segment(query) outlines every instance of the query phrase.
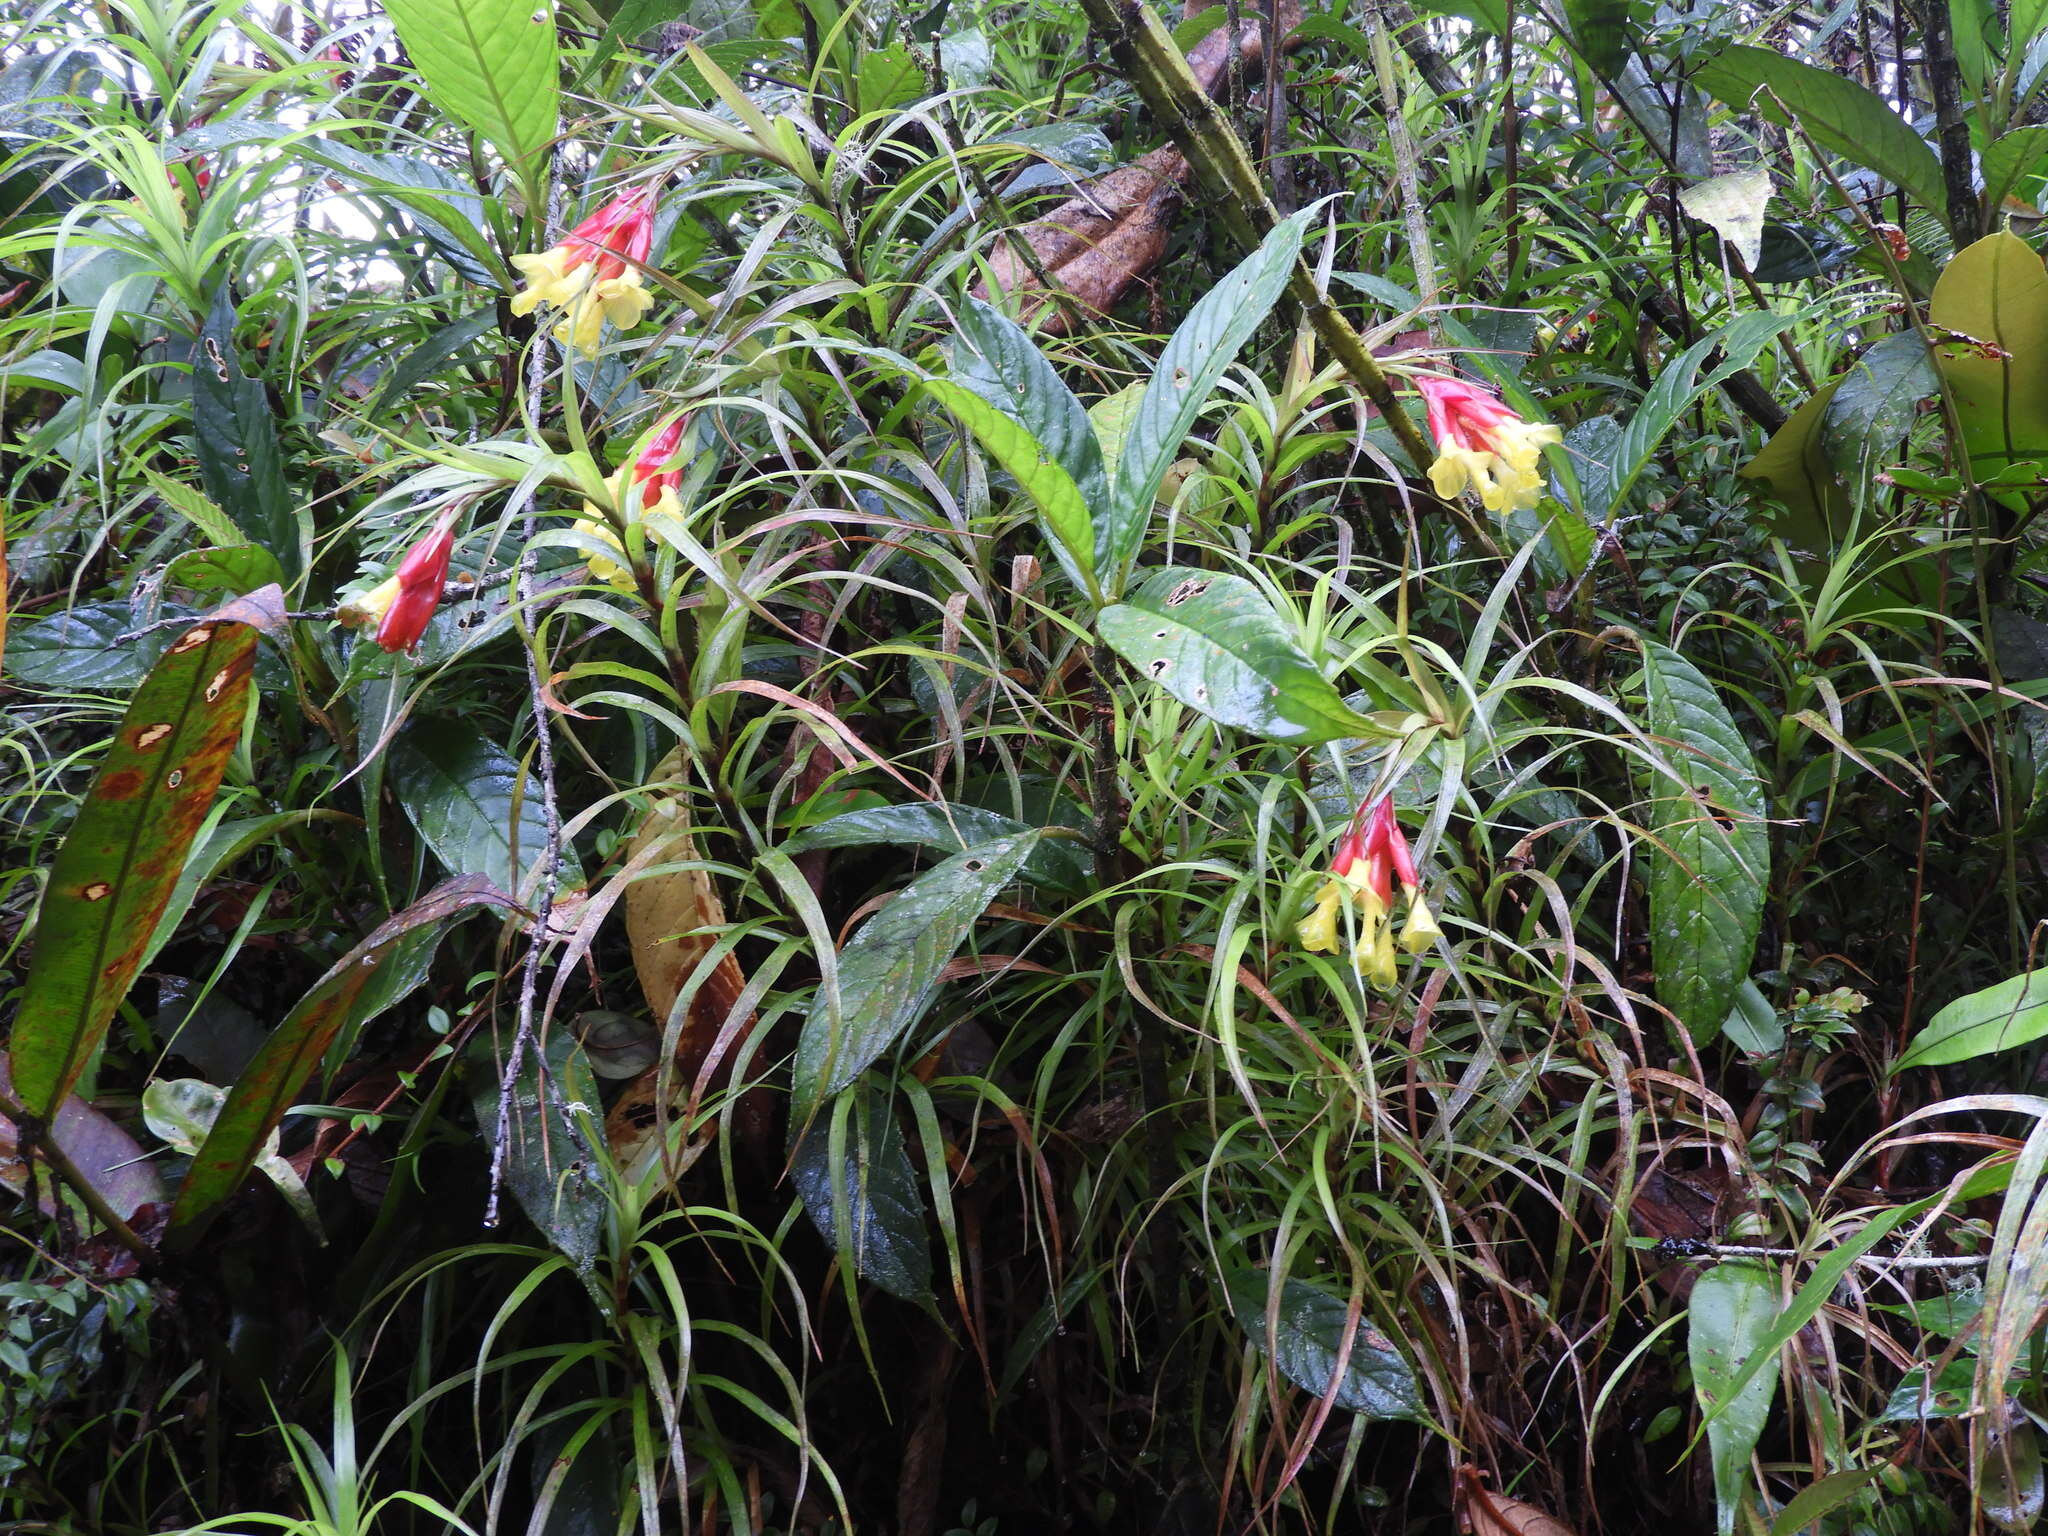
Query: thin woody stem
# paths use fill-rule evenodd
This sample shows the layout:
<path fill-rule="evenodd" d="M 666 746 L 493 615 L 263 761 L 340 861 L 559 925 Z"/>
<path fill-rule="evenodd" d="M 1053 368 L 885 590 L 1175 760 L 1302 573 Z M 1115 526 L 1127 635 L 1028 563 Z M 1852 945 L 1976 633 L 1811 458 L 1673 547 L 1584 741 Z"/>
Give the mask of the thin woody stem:
<path fill-rule="evenodd" d="M 76 1194 L 90 1215 L 147 1270 L 156 1268 L 159 1256 L 111 1206 L 91 1180 L 58 1145 L 48 1124 L 32 1116 L 9 1095 L 0 1094 L 0 1113 L 13 1123 L 22 1149 L 45 1164 L 55 1176 Z"/>

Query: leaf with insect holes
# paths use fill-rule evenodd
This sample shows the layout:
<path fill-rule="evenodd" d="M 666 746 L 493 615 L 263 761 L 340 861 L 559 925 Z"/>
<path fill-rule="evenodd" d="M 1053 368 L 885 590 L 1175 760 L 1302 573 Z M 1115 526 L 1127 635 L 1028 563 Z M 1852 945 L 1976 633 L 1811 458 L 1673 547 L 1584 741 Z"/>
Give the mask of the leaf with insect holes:
<path fill-rule="evenodd" d="M 1763 794 L 1748 746 L 1709 682 L 1692 664 L 1661 643 L 1644 641 L 1643 662 L 1649 730 L 1666 753 L 1675 780 L 1660 775 L 1649 787 L 1649 907 L 1652 955 L 1659 996 L 1698 1046 L 1718 1035 L 1749 969 L 1762 919 L 1770 857 L 1770 837 Z"/>
<path fill-rule="evenodd" d="M 484 878 L 471 876 L 449 881 L 384 922 L 331 967 L 285 1016 L 234 1084 L 189 1169 L 172 1210 L 167 1242 L 174 1248 L 189 1249 L 202 1234 L 220 1205 L 235 1192 L 260 1155 L 262 1148 L 342 1028 L 361 1019 L 365 997 L 389 996 L 373 987 L 387 963 L 414 952 L 408 942 L 420 928 L 447 923 L 485 905 L 513 908 L 513 901 Z"/>
<path fill-rule="evenodd" d="M 1352 710 L 1307 655 L 1261 591 L 1244 577 L 1168 566 L 1155 573 L 1124 602 L 1105 609 L 1098 619 L 1103 640 L 1137 671 L 1198 712 L 1221 723 L 1301 745 L 1337 739 L 1384 734 L 1372 721 Z"/>
<path fill-rule="evenodd" d="M 20 1101 L 30 1114 L 46 1119 L 76 1083 L 133 981 L 159 918 L 168 904 L 242 730 L 256 654 L 258 624 L 209 616 L 177 636 L 137 689 L 49 874 L 38 917 L 33 962 L 12 1028 L 11 1061 Z M 283 613 L 282 593 L 270 587 L 268 609 L 247 598 L 223 610 L 269 626 Z"/>
<path fill-rule="evenodd" d="M 808 1117 L 824 1098 L 848 1088 L 918 1020 L 939 984 L 940 973 L 1001 889 L 1013 882 L 1043 834 L 1034 830 L 971 847 L 918 876 L 860 928 L 837 956 L 836 984 L 821 984 L 798 1039 L 793 1086 L 796 1118 Z"/>
<path fill-rule="evenodd" d="M 201 332 L 200 349 L 189 372 L 194 451 L 205 493 L 226 513 L 247 540 L 265 545 L 294 575 L 304 567 L 306 554 L 286 477 L 277 421 L 263 380 L 246 372 L 234 335 L 238 318 L 230 283 L 221 280 Z"/>

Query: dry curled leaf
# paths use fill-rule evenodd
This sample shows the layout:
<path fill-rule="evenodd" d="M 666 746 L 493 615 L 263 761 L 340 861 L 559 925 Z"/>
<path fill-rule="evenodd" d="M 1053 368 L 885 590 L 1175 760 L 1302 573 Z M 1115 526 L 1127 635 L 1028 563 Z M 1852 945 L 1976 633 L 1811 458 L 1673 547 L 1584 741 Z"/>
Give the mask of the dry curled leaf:
<path fill-rule="evenodd" d="M 624 894 L 627 933 L 636 974 L 651 1017 L 658 1027 L 673 1028 L 673 1060 L 653 1066 L 631 1083 L 606 1116 L 607 1139 L 621 1167 L 636 1173 L 661 1149 L 660 1130 L 677 1101 L 687 1099 L 745 984 L 738 962 L 728 953 L 689 1000 L 684 1017 L 671 1021 L 686 984 L 726 923 L 723 905 L 708 871 L 698 868 L 668 870 L 634 879 Z M 683 796 L 656 792 L 627 852 L 628 866 L 650 867 L 694 863 L 699 857 Z"/>
<path fill-rule="evenodd" d="M 1189 168 L 1186 160 L 1169 145 L 1077 188 L 1074 197 L 996 243 L 987 254 L 992 284 L 976 284 L 973 296 L 986 300 L 990 286 L 1005 292 L 1031 293 L 1049 282 L 1078 302 L 1043 314 L 1041 328 L 1047 335 L 1066 335 L 1080 312 L 1104 313 L 1161 262 Z M 1189 68 L 1205 92 L 1214 95 L 1225 80 L 1230 52 L 1230 30 L 1222 26 L 1209 32 L 1187 56 Z M 1238 56 L 1247 71 L 1264 62 L 1264 28 L 1254 24 L 1238 36 Z M 1276 18 L 1286 48 L 1304 13 L 1296 0 L 1285 0 Z M 1048 307 L 1049 298 L 1027 300 L 1023 317 L 1028 322 Z"/>
<path fill-rule="evenodd" d="M 1076 195 L 994 245 L 987 256 L 993 286 L 1007 292 L 1030 292 L 1044 288 L 1033 261 L 1051 283 L 1092 311 L 1104 311 L 1160 261 L 1188 166 L 1178 151 L 1166 146 L 1080 187 Z M 1070 326 L 1070 311 L 1060 308 L 1045 316 L 1042 328 L 1050 335 L 1064 335 Z M 1042 297 L 1026 303 L 1027 321 L 1051 301 Z M 987 285 L 976 285 L 975 297 L 987 298 Z M 1017 248 L 1019 241 L 1031 252 L 1029 258 Z"/>
<path fill-rule="evenodd" d="M 1495 1493 L 1485 1487 L 1482 1473 L 1468 1465 L 1457 1470 L 1460 1528 L 1472 1536 L 1575 1536 L 1570 1528 L 1535 1505 Z"/>

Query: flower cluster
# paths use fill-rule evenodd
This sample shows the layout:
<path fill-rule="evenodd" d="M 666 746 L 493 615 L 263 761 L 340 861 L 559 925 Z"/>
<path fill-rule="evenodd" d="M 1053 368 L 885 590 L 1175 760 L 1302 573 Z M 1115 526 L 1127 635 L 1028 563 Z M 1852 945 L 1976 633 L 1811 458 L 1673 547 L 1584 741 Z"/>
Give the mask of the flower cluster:
<path fill-rule="evenodd" d="M 574 227 L 562 242 L 541 253 L 516 255 L 511 260 L 528 284 L 511 301 L 514 315 L 525 315 L 544 303 L 566 311 L 553 330 L 557 341 L 594 357 L 605 318 L 622 331 L 640 322 L 654 301 L 643 285 L 640 269 L 651 252 L 655 188 L 643 187 L 619 195 Z"/>
<path fill-rule="evenodd" d="M 613 505 L 628 523 L 655 513 L 671 516 L 680 515 L 678 492 L 683 472 L 677 455 L 690 419 L 686 413 L 678 413 L 647 437 L 625 466 L 604 480 Z M 585 501 L 579 520 L 583 531 L 624 555 L 615 529 L 595 505 Z M 631 572 L 622 564 L 598 554 L 587 555 L 587 564 L 595 579 L 631 587 Z"/>
<path fill-rule="evenodd" d="M 1555 425 L 1528 422 L 1492 395 L 1460 380 L 1420 375 L 1414 381 L 1426 400 L 1428 424 L 1439 453 L 1429 472 L 1437 495 L 1451 499 L 1471 485 L 1489 511 L 1500 513 L 1536 505 L 1544 484 L 1538 469 L 1542 447 L 1562 441 Z"/>
<path fill-rule="evenodd" d="M 1426 950 L 1441 934 L 1422 892 L 1412 854 L 1396 820 L 1391 799 L 1386 797 L 1361 806 L 1333 855 L 1329 878 L 1319 891 L 1312 912 L 1298 924 L 1299 941 L 1310 951 L 1335 952 L 1339 947 L 1338 921 L 1340 909 L 1349 904 L 1358 907 L 1361 933 L 1354 957 L 1363 975 L 1380 986 L 1392 986 L 1397 977 L 1393 915 L 1396 882 L 1408 901 L 1408 915 L 1398 937 L 1399 948 L 1411 954 Z"/>
<path fill-rule="evenodd" d="M 451 508 L 402 558 L 393 575 L 369 591 L 342 603 L 336 611 L 336 621 L 349 628 L 363 628 L 375 623 L 373 642 L 388 652 L 409 651 L 417 645 L 442 597 L 454 543 L 456 511 Z"/>

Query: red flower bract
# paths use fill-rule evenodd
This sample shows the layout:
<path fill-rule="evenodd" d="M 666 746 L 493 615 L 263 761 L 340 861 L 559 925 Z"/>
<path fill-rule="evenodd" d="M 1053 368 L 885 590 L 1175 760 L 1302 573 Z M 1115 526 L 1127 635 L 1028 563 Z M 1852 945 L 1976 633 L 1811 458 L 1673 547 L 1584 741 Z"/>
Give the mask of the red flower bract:
<path fill-rule="evenodd" d="M 346 627 L 360 628 L 375 622 L 374 643 L 392 653 L 416 647 L 438 605 L 446 582 L 455 535 L 456 511 L 449 510 L 432 530 L 407 550 L 393 575 L 371 590 L 339 606 L 335 619 Z"/>

